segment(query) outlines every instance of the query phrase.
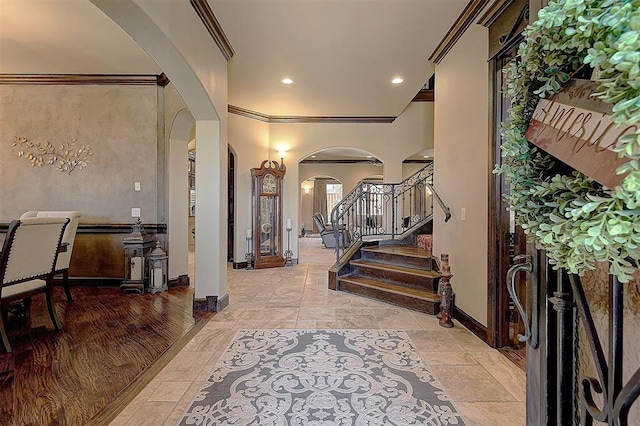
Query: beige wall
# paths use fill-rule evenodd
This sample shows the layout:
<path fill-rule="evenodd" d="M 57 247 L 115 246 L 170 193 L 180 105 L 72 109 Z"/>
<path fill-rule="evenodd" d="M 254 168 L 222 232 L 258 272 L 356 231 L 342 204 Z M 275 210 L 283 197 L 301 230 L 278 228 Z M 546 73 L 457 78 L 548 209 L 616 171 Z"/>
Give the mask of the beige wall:
<path fill-rule="evenodd" d="M 235 198 L 235 235 L 234 262 L 243 262 L 246 251 L 246 230 L 251 228 L 251 176 L 250 169 L 259 167 L 262 161 L 268 159 L 268 144 L 269 140 L 268 129 L 268 123 L 247 118 L 232 114 L 228 114 L 229 128 L 229 145 L 236 155 Z"/>
<path fill-rule="evenodd" d="M 428 164 L 424 163 L 404 163 L 402 166 L 402 178 L 403 180 L 415 173 L 426 166 Z"/>
<path fill-rule="evenodd" d="M 83 86 L 19 85 L 0 85 L 0 201 L 0 222 L 8 222 L 27 210 L 78 210 L 82 212 L 81 223 L 132 223 L 131 207 L 140 207 L 143 222 L 151 223 L 158 222 L 158 139 L 159 117 L 157 86 L 127 86 L 87 85 Z M 77 168 L 70 174 L 58 171 L 52 166 L 32 167 L 26 158 L 17 156 L 18 147 L 11 146 L 15 136 L 22 136 L 34 142 L 50 142 L 56 147 L 72 138 L 77 138 L 77 148 L 84 144 L 90 145 L 93 153 L 84 169 Z M 141 182 L 141 192 L 134 191 L 134 182 Z"/>
<path fill-rule="evenodd" d="M 487 30 L 481 26 L 473 25 L 436 68 L 437 94 L 435 102 L 434 171 L 435 185 L 451 208 L 452 219 L 444 224 L 442 211 L 435 207 L 434 234 L 434 254 L 449 253 L 453 277 L 452 283 L 456 298 L 456 305 L 483 325 L 487 325 L 487 249 L 488 177 L 491 168 L 488 163 L 489 81 L 487 57 L 488 42 Z M 466 208 L 466 220 L 462 220 L 460 211 Z"/>

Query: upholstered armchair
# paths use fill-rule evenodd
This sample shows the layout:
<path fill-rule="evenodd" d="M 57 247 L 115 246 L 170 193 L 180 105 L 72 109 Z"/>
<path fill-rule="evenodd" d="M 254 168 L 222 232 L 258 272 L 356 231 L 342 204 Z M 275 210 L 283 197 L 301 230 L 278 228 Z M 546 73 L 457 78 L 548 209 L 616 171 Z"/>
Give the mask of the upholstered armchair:
<path fill-rule="evenodd" d="M 61 242 L 66 244 L 66 251 L 59 253 L 54 274 L 63 274 L 63 287 L 68 301 L 72 300 L 69 284 L 69 268 L 78 224 L 81 213 L 78 211 L 26 211 L 20 219 L 36 217 L 59 217 L 68 218 L 69 221 Z"/>
<path fill-rule="evenodd" d="M 323 243 L 326 248 L 336 248 L 336 238 L 334 230 L 332 226 L 325 223 L 324 217 L 321 213 L 317 212 L 313 214 L 312 218 L 320 234 Z M 338 235 L 340 247 L 344 247 L 349 244 L 349 234 L 344 226 L 340 226 L 338 231 Z"/>
<path fill-rule="evenodd" d="M 7 311 L 11 302 L 27 299 L 36 294 L 45 293 L 49 313 L 55 329 L 59 330 L 60 326 L 56 317 L 52 299 L 52 283 L 61 240 L 69 219 L 61 217 L 45 217 L 41 218 L 29 218 L 12 221 L 8 229 L 0 254 L 0 338 L 3 349 L 7 352 L 12 352 L 5 328 L 5 323 L 8 317 Z"/>

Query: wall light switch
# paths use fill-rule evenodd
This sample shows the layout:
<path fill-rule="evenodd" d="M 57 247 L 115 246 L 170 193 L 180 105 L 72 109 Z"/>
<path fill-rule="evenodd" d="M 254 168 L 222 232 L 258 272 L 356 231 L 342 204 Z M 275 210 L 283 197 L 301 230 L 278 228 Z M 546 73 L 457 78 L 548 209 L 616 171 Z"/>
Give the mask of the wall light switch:
<path fill-rule="evenodd" d="M 140 182 L 135 182 L 134 185 L 134 189 L 135 191 L 139 191 L 141 190 L 141 186 Z"/>
<path fill-rule="evenodd" d="M 461 208 L 461 210 L 460 217 L 462 221 L 465 221 L 466 219 L 466 208 Z"/>
<path fill-rule="evenodd" d="M 141 209 L 139 208 L 132 208 L 131 211 L 131 216 L 134 217 L 140 217 L 141 215 Z"/>

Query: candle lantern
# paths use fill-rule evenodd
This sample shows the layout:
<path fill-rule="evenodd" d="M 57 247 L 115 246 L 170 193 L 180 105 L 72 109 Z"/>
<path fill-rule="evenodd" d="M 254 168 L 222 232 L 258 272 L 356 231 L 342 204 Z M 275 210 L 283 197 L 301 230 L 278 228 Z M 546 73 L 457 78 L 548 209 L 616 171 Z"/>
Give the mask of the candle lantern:
<path fill-rule="evenodd" d="M 159 240 L 158 242 L 157 240 L 155 249 L 149 254 L 147 259 L 148 263 L 148 267 L 149 285 L 147 291 L 150 293 L 157 293 L 165 291 L 168 289 L 168 257 L 165 251 L 161 248 Z"/>
<path fill-rule="evenodd" d="M 142 295 L 148 282 L 148 278 L 146 269 L 146 258 L 151 250 L 153 241 L 151 237 L 145 233 L 139 217 L 133 226 L 131 234 L 124 238 L 123 242 L 124 252 L 124 278 L 120 287 L 122 292 L 135 292 Z"/>

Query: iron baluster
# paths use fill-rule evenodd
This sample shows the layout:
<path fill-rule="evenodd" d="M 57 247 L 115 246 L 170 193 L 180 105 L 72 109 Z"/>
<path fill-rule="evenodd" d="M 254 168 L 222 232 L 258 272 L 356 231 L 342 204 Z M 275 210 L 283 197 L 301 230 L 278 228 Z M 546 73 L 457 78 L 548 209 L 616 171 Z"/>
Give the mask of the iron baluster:
<path fill-rule="evenodd" d="M 574 333 L 575 304 L 574 304 L 570 286 L 565 281 L 566 273 L 562 268 L 557 272 L 557 290 L 549 300 L 557 312 L 556 320 L 557 334 L 557 356 L 556 360 L 557 376 L 556 388 L 557 402 L 556 420 L 559 425 L 572 424 L 574 416 L 574 402 L 575 394 L 574 389 L 576 365 Z"/>

